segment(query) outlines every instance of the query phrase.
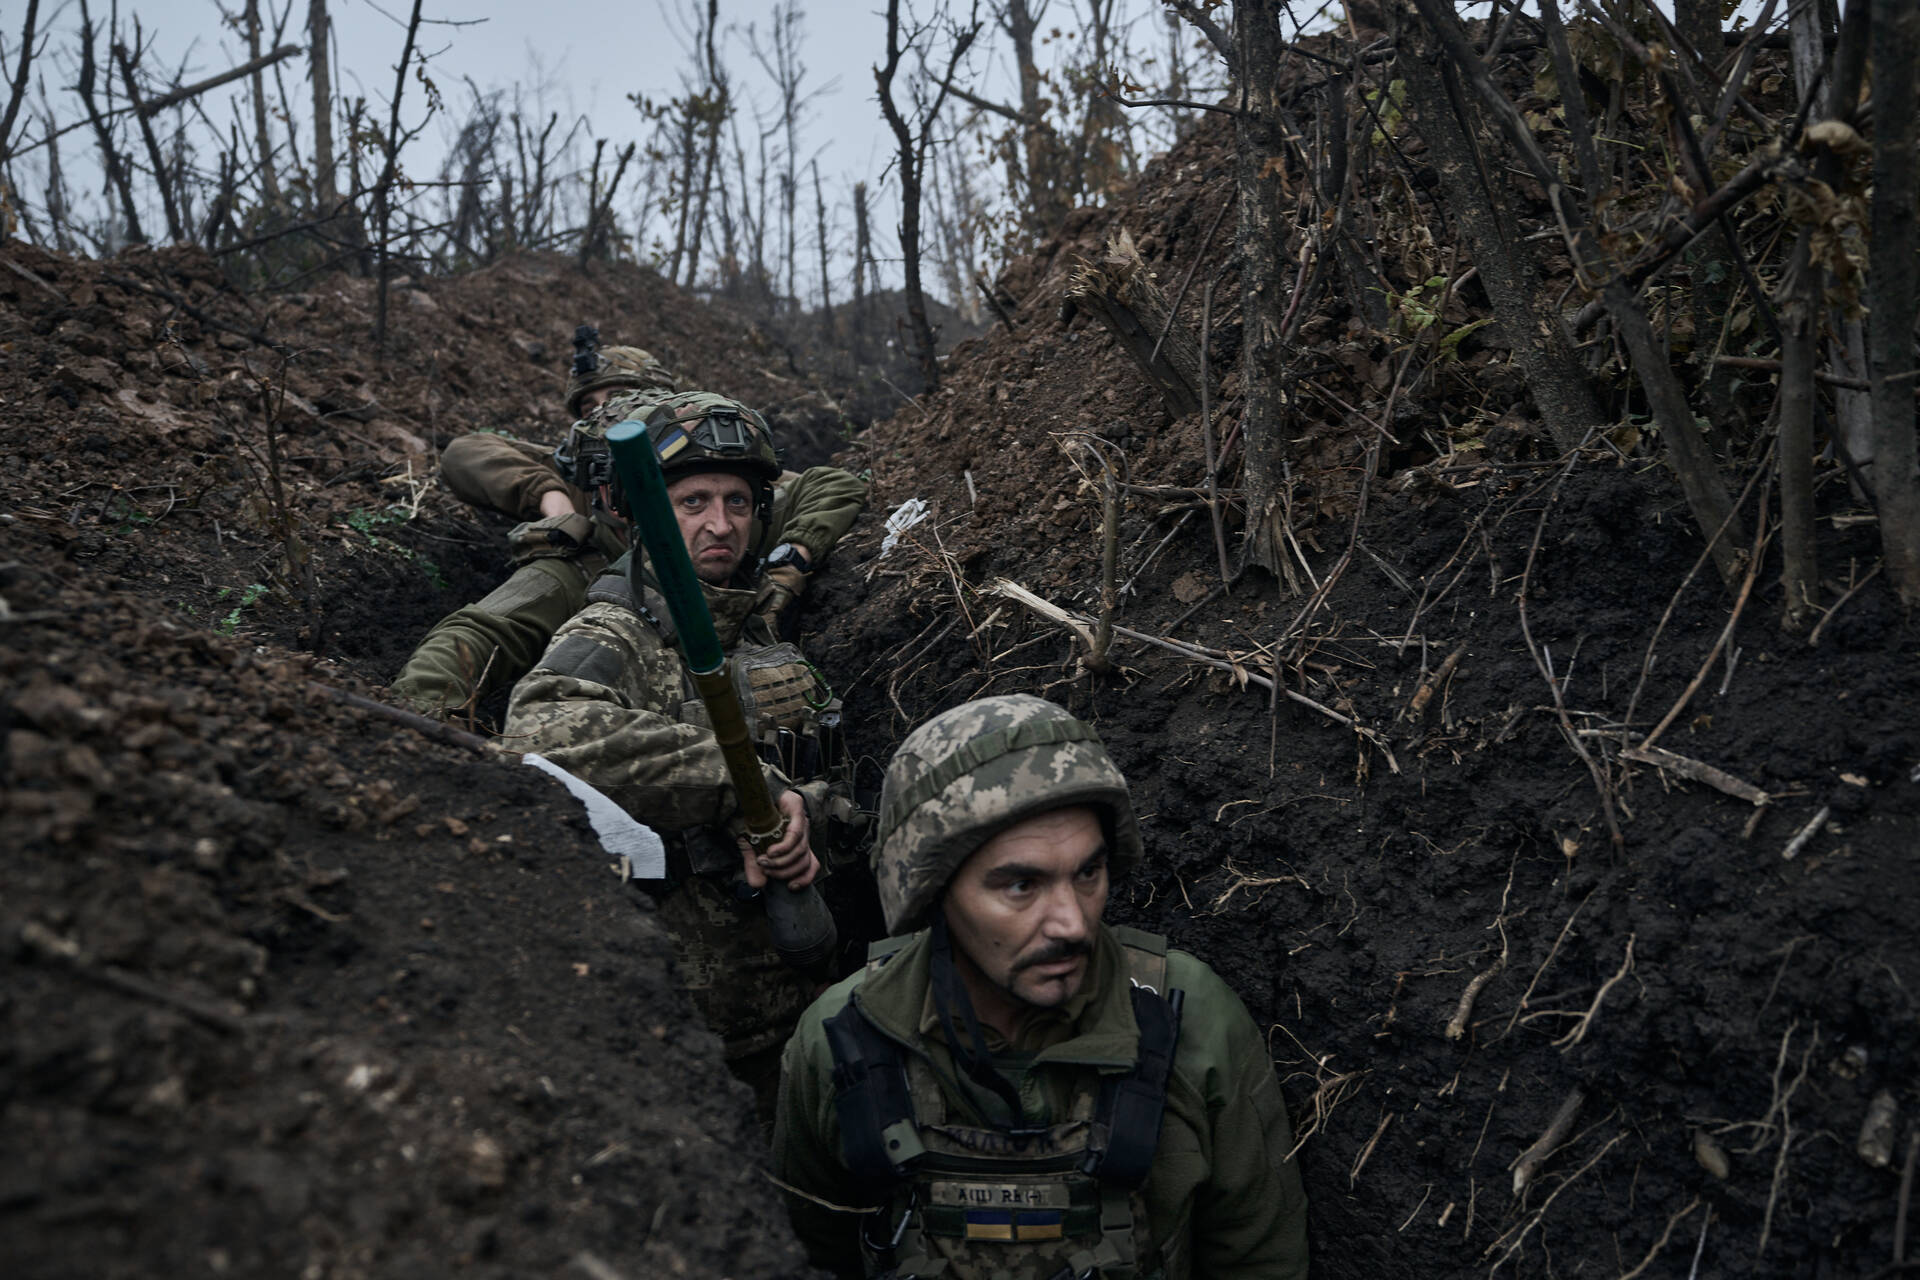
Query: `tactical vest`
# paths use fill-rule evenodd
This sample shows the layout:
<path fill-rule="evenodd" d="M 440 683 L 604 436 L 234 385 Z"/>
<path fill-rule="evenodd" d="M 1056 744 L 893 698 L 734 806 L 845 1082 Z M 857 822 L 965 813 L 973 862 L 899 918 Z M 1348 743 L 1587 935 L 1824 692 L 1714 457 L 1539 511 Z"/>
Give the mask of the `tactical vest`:
<path fill-rule="evenodd" d="M 1166 940 L 1156 935 L 1115 927 L 1127 959 L 1132 1007 L 1140 1032 L 1138 1055 L 1130 1072 L 1099 1076 L 1097 1086 L 1079 1089 L 1056 1124 L 1037 1129 L 1005 1129 L 964 1124 L 950 1118 L 945 1094 L 929 1063 L 872 1026 L 852 999 L 824 1025 L 834 1062 L 835 1102 L 846 1164 L 878 1207 L 861 1229 L 869 1275 L 901 1279 L 937 1276 L 959 1280 L 1151 1280 L 1161 1274 L 1164 1260 L 1150 1234 L 1142 1190 L 1151 1171 L 1178 1037 L 1183 992 L 1165 992 Z M 876 969 L 892 954 L 889 948 L 869 962 Z"/>
<path fill-rule="evenodd" d="M 742 625 L 742 642 L 726 654 L 743 712 L 761 758 L 781 771 L 807 799 L 810 817 L 820 827 L 814 841 L 823 857 L 838 865 L 859 856 L 862 838 L 870 826 L 870 815 L 854 800 L 852 767 L 843 736 L 843 703 L 796 644 L 775 640 L 763 621 L 749 616 Z M 725 876 L 739 873 L 740 857 L 732 838 L 696 828 L 668 839 L 670 879 L 684 873 Z M 610 569 L 594 582 L 587 595 L 589 602 L 614 603 L 631 610 L 650 625 L 669 649 L 677 647 L 677 633 L 664 598 L 647 584 L 637 599 L 624 569 Z M 706 708 L 683 665 L 679 721 L 711 729 Z"/>

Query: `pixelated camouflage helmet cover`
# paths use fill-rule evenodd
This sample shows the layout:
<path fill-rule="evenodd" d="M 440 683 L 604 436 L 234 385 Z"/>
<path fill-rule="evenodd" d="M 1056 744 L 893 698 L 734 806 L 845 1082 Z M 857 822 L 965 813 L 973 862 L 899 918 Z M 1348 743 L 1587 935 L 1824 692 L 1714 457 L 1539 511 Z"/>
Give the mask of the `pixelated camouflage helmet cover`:
<path fill-rule="evenodd" d="M 565 393 L 568 413 L 577 419 L 582 416 L 582 402 L 588 394 L 603 389 L 655 390 L 671 393 L 677 389 L 676 379 L 669 369 L 648 351 L 632 346 L 611 346 L 597 349 L 595 367 L 587 372 L 571 371 Z"/>
<path fill-rule="evenodd" d="M 943 712 L 907 735 L 890 762 L 884 779 L 873 865 L 888 933 L 898 935 L 923 927 L 948 880 L 969 856 L 994 835 L 1022 819 L 1060 808 L 1085 805 L 1101 812 L 1110 841 L 1108 870 L 1114 878 L 1124 874 L 1142 858 L 1142 845 L 1127 786 L 1095 731 L 1055 704 L 1029 695 L 1003 695 L 976 700 Z"/>

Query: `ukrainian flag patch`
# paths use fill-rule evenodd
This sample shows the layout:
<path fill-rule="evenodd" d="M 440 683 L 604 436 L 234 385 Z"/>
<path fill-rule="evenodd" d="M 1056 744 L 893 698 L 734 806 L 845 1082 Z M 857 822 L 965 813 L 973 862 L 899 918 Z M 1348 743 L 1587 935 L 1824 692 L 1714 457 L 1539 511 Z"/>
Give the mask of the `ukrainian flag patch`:
<path fill-rule="evenodd" d="M 1062 1239 L 1064 1235 L 1064 1214 L 1058 1211 L 966 1210 L 966 1239 L 1011 1242 L 1024 1242 Z"/>
<path fill-rule="evenodd" d="M 1020 1241 L 1057 1240 L 1063 1238 L 1064 1214 L 1057 1211 L 1026 1211 L 1016 1214 L 1016 1238 Z"/>
<path fill-rule="evenodd" d="M 1014 1216 L 1009 1210 L 968 1210 L 965 1215 L 966 1229 L 966 1238 L 972 1240 L 986 1240 L 1011 1241 L 1015 1239 Z"/>
<path fill-rule="evenodd" d="M 673 458 L 688 445 L 690 438 L 683 428 L 675 426 L 667 431 L 655 446 L 657 456 L 660 461 L 664 462 Z"/>

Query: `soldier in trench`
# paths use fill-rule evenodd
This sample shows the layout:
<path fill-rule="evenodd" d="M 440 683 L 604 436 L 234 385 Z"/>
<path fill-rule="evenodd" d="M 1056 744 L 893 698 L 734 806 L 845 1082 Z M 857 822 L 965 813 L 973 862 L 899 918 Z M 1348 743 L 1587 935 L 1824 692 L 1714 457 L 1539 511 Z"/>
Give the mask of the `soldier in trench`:
<path fill-rule="evenodd" d="M 863 970 L 827 991 L 805 1014 L 786 1051 L 774 1142 L 775 1173 L 788 1187 L 791 1218 L 813 1261 L 838 1275 L 999 1280 L 1118 1277 L 1296 1280 L 1307 1275 L 1305 1201 L 1288 1118 L 1263 1036 L 1239 999 L 1209 967 L 1158 937 L 1102 923 L 1109 886 L 1143 857 L 1126 784 L 1093 730 L 1050 702 L 1022 695 L 978 699 L 938 715 L 905 738 L 886 771 L 873 864 L 890 939 Z"/>
<path fill-rule="evenodd" d="M 684 391 L 645 405 L 616 397 L 578 428 L 588 444 L 628 417 L 643 416 L 680 532 L 722 645 L 741 679 L 747 720 L 762 746 L 768 787 L 786 822 L 785 834 L 759 857 L 739 839 L 740 807 L 703 704 L 692 690 L 658 583 L 645 561 L 631 580 L 624 558 L 595 581 L 583 610 L 559 628 L 545 654 L 513 690 L 503 734 L 519 749 L 538 753 L 594 786 L 663 836 L 668 848 L 667 879 L 635 883 L 655 901 L 674 948 L 678 982 L 722 1041 L 729 1068 L 755 1088 L 763 1120 L 770 1123 L 782 1045 L 821 977 L 786 964 L 774 945 L 758 895 L 808 885 L 827 862 L 857 860 L 864 826 L 839 728 L 839 700 L 795 643 L 779 638 L 778 626 L 799 591 L 780 570 L 811 571 L 864 505 L 865 484 L 844 472 L 819 467 L 794 480 L 784 524 L 778 491 L 784 479 L 765 420 L 744 405 L 714 394 Z M 807 551 L 795 549 L 794 522 L 807 518 Z"/>
<path fill-rule="evenodd" d="M 509 686 L 529 669 L 559 625 L 583 607 L 588 586 L 625 548 L 625 530 L 556 464 L 554 449 L 492 433 L 476 432 L 453 440 L 442 453 L 441 470 L 446 483 L 463 502 L 520 518 L 508 538 L 510 578 L 486 597 L 443 618 L 426 634 L 389 688 L 417 710 L 442 716 L 470 710 L 488 693 Z M 577 421 L 620 392 L 650 393 L 654 399 L 677 390 L 673 374 L 644 348 L 620 346 L 599 348 L 584 326 L 564 396 L 569 418 Z"/>
<path fill-rule="evenodd" d="M 558 449 L 488 433 L 474 433 L 452 441 L 442 454 L 442 474 L 452 491 L 469 505 L 496 510 L 524 521 L 508 533 L 510 577 L 487 596 L 444 617 L 428 632 L 389 688 L 416 711 L 443 716 L 471 711 L 485 695 L 509 687 L 531 668 L 561 624 L 585 607 L 589 585 L 626 549 L 627 531 L 578 475 L 572 430 Z M 814 468 L 801 475 L 783 474 L 776 485 L 771 521 L 757 532 L 778 529 L 780 538 L 755 544 L 765 570 L 786 594 L 782 604 L 792 606 L 804 591 L 809 570 L 824 558 L 864 505 L 864 484 L 836 468 Z M 565 394 L 567 413 L 577 424 L 619 395 L 629 416 L 640 415 L 677 389 L 673 372 L 643 348 L 627 346 L 599 347 L 593 330 L 583 325 Z"/>

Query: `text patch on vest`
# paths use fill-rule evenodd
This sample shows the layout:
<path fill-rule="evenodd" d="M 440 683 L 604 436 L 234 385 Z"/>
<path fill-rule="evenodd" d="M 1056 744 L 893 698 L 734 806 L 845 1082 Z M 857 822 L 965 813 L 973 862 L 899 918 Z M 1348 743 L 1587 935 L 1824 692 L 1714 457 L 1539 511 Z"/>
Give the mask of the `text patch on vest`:
<path fill-rule="evenodd" d="M 1069 1208 L 1071 1199 L 1068 1189 L 1063 1183 L 1006 1183 L 938 1181 L 931 1184 L 930 1193 L 933 1204 L 974 1208 Z"/>

